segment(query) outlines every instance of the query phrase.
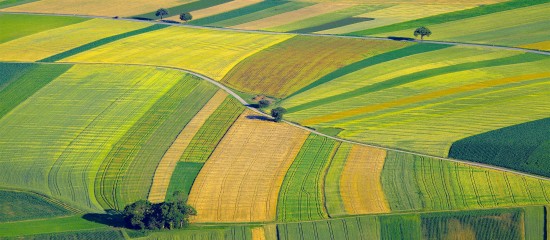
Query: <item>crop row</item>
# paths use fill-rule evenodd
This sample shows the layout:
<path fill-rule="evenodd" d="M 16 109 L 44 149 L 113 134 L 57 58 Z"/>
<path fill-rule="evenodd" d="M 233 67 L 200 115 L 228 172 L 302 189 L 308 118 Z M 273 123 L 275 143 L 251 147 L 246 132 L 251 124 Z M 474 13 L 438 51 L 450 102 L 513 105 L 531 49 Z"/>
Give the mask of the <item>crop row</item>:
<path fill-rule="evenodd" d="M 192 220 L 199 222 L 250 222 L 267 221 L 275 219 L 277 207 L 277 197 L 285 174 L 306 138 L 307 133 L 291 126 L 278 124 L 255 117 L 253 112 L 245 111 L 233 125 L 226 134 L 204 166 L 194 183 L 189 197 L 189 204 L 195 207 L 200 214 Z"/>
<path fill-rule="evenodd" d="M 326 170 L 339 144 L 335 141 L 321 136 L 312 134 L 307 139 L 285 176 L 279 197 L 277 213 L 277 219 L 284 221 L 294 221 L 320 219 L 328 217 L 325 207 L 323 194 L 324 181 Z"/>
<path fill-rule="evenodd" d="M 242 112 L 244 108 L 242 106 L 235 98 L 227 98 L 208 118 L 202 126 L 192 138 L 190 142 L 181 156 L 180 161 L 187 162 L 205 163 L 225 134 Z"/>
<path fill-rule="evenodd" d="M 48 16 L 44 15 L 31 15 L 9 14 L 0 14 L 0 22 L 2 22 L 4 32 L 0 36 L 0 43 L 8 42 L 8 41 L 29 35 L 48 30 L 85 21 L 85 18 L 71 17 Z"/>
<path fill-rule="evenodd" d="M 102 19 L 92 19 L 92 20 L 40 32 L 15 39 L 11 41 L 0 44 L 0 60 L 5 61 L 37 61 L 91 42 L 111 36 L 143 28 L 149 25 L 148 23 L 140 23 L 124 21 L 117 21 Z M 22 52 L 21 49 L 27 49 Z"/>
<path fill-rule="evenodd" d="M 218 90 L 213 96 L 191 119 L 180 132 L 170 146 L 164 153 L 156 168 L 151 187 L 148 196 L 149 201 L 154 202 L 162 202 L 165 198 L 172 174 L 175 169 L 178 162 L 194 136 L 213 112 L 222 104 L 227 97 L 227 93 L 222 90 Z M 177 102 L 174 98 L 170 100 Z"/>
<path fill-rule="evenodd" d="M 343 218 L 327 220 L 296 223 L 277 224 L 277 233 L 280 240 L 289 239 L 384 239 L 520 239 L 524 236 L 543 236 L 543 222 L 534 222 L 526 219 L 540 217 L 544 212 L 542 207 L 527 207 L 525 208 L 516 208 L 450 212 L 397 214 L 393 215 L 373 215 Z M 534 231 L 529 233 L 526 231 Z"/>
<path fill-rule="evenodd" d="M 546 118 L 491 131 L 462 139 L 453 143 L 449 151 L 449 157 L 457 159 L 461 159 L 485 163 L 498 166 L 524 171 L 546 176 L 550 176 L 548 164 L 545 158 L 550 150 L 547 146 L 550 141 L 550 118 Z"/>
<path fill-rule="evenodd" d="M 496 207 L 541 204 L 547 204 L 550 200 L 550 183 L 545 181 L 505 172 L 470 166 L 463 164 L 399 153 L 389 152 L 382 175 L 382 183 L 388 200 L 393 211 L 414 210 L 439 210 L 492 208 Z"/>
<path fill-rule="evenodd" d="M 325 75 L 341 67 L 374 55 L 405 46 L 405 43 L 386 41 L 382 42 L 371 40 L 311 37 L 305 36 L 297 36 L 257 53 L 245 59 L 232 69 L 222 81 L 242 91 L 265 94 L 271 96 L 284 97 L 306 86 Z"/>
<path fill-rule="evenodd" d="M 113 147 L 102 163 L 95 181 L 95 191 L 98 198 L 104 207 L 115 209 L 123 208 L 127 204 L 147 197 L 151 186 L 155 170 L 163 156 L 176 138 L 179 133 L 217 91 L 215 87 L 190 75 L 184 75 L 175 85 L 150 107 Z"/>
<path fill-rule="evenodd" d="M 176 27 L 170 27 L 163 29 L 122 39 L 76 55 L 63 60 L 74 62 L 130 63 L 185 68 L 208 76 L 219 81 L 232 68 L 243 59 L 261 50 L 292 37 L 288 35 L 272 35 L 252 33 L 241 33 L 203 29 L 199 29 Z"/>
<path fill-rule="evenodd" d="M 69 215 L 71 212 L 61 206 L 56 204 L 41 196 L 24 192 L 14 191 L 8 191 L 0 190 L 0 205 L 2 206 L 2 210 L 0 213 L 0 223 L 3 222 L 17 221 L 41 218 L 54 217 Z"/>

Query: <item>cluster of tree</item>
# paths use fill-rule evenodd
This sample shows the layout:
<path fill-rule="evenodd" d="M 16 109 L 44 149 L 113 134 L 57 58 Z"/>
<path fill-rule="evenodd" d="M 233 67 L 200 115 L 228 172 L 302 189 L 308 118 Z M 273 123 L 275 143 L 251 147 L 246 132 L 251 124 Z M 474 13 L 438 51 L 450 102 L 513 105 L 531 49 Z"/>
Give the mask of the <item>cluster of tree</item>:
<path fill-rule="evenodd" d="M 179 199 L 177 200 L 159 203 L 154 204 L 146 200 L 140 200 L 131 204 L 126 206 L 123 212 L 124 221 L 127 227 L 134 229 L 147 229 L 151 230 L 166 229 L 177 229 L 186 227 L 189 223 L 189 217 L 197 214 L 196 210 L 192 207 L 186 204 L 184 200 Z"/>
<path fill-rule="evenodd" d="M 167 9 L 161 8 L 156 11 L 155 16 L 160 17 L 160 18 L 162 21 L 163 17 L 169 15 L 169 13 Z M 180 20 L 187 22 L 187 21 L 192 20 L 193 17 L 192 16 L 189 12 L 184 12 L 179 15 Z"/>

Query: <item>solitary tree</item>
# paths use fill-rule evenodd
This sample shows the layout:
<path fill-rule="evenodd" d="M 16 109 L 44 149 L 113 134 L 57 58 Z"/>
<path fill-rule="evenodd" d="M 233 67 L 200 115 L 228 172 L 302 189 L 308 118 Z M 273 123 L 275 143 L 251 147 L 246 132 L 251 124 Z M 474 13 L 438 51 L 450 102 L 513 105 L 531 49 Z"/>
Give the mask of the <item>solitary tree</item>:
<path fill-rule="evenodd" d="M 422 26 L 422 27 L 417 28 L 414 32 L 414 36 L 416 37 L 420 35 L 421 36 L 421 40 L 423 40 L 424 36 L 428 36 L 429 37 L 431 35 L 431 31 L 427 28 Z"/>
<path fill-rule="evenodd" d="M 163 8 L 161 8 L 157 10 L 155 14 L 155 16 L 160 17 L 161 21 L 163 18 L 163 17 L 169 14 L 168 10 Z"/>
<path fill-rule="evenodd" d="M 263 108 L 268 107 L 271 103 L 270 101 L 266 99 L 263 99 L 259 101 L 258 104 L 259 108 Z"/>
<path fill-rule="evenodd" d="M 286 113 L 287 110 L 286 109 L 281 107 L 278 107 L 271 110 L 271 115 L 274 119 L 275 122 L 280 122 L 283 118 L 283 114 Z"/>
<path fill-rule="evenodd" d="M 183 12 L 185 13 L 181 13 L 179 17 L 180 19 L 181 20 L 186 22 L 192 20 L 193 17 L 192 16 L 189 12 Z"/>

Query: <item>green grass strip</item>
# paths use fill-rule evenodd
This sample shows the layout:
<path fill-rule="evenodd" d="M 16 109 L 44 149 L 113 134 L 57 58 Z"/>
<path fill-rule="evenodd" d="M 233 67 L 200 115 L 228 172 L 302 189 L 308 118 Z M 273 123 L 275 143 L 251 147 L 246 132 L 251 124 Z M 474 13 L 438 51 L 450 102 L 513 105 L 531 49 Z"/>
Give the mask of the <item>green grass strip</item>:
<path fill-rule="evenodd" d="M 121 240 L 125 239 L 121 231 L 116 229 L 98 229 L 96 230 L 72 231 L 63 232 L 57 233 L 53 233 L 33 235 L 27 235 L 22 238 L 26 240 L 59 240 L 82 239 L 101 239 L 116 240 L 120 239 Z M 21 239 L 22 237 L 18 236 L 19 237 L 7 238 L 7 240 L 12 240 Z"/>
<path fill-rule="evenodd" d="M 73 24 L 83 22 L 89 20 L 89 19 L 77 17 L 55 16 L 36 15 L 14 14 L 4 14 L 0 13 L 0 26 L 2 26 L 2 31 L 0 35 L 0 43 L 2 43 L 22 37 L 36 33 Z"/>
<path fill-rule="evenodd" d="M 55 62 L 74 55 L 81 53 L 115 41 L 141 34 L 169 27 L 169 25 L 157 24 L 146 27 L 128 32 L 108 37 L 94 41 L 72 49 L 66 51 L 46 58 L 38 61 L 39 62 Z"/>
<path fill-rule="evenodd" d="M 72 67 L 72 65 L 65 64 L 61 65 L 48 65 L 28 64 L 32 67 L 25 67 L 21 64 L 2 63 L 0 66 L 0 71 L 7 68 L 12 70 L 5 72 L 15 78 L 18 74 L 12 72 L 21 70 L 23 74 L 0 90 L 0 119 L 6 115 L 12 110 L 43 87 Z"/>
<path fill-rule="evenodd" d="M 34 2 L 39 0 L 3 0 L 5 1 L 0 1 L 0 9 L 5 8 L 11 7 L 24 4 Z"/>
<path fill-rule="evenodd" d="M 5 88 L 12 82 L 17 79 L 21 77 L 21 76 L 37 66 L 36 64 L 26 63 L 0 63 L 0 76 L 0 92 Z"/>
<path fill-rule="evenodd" d="M 346 143 L 342 143 L 338 149 L 331 162 L 325 179 L 325 193 L 326 205 L 329 216 L 332 217 L 346 215 L 345 207 L 340 193 L 340 179 L 347 159 L 352 147 L 352 144 Z"/>
<path fill-rule="evenodd" d="M 171 177 L 170 183 L 165 197 L 166 200 L 170 200 L 174 198 L 173 197 L 174 192 L 179 191 L 185 193 L 185 197 L 189 195 L 191 188 L 197 176 L 202 168 L 204 164 L 203 163 L 185 162 L 178 162 L 174 171 Z"/>
<path fill-rule="evenodd" d="M 413 155 L 388 151 L 381 177 L 382 185 L 392 211 L 413 210 L 417 210 L 422 209 L 423 206 L 421 193 L 417 182 L 414 170 L 415 164 Z"/>
<path fill-rule="evenodd" d="M 416 44 L 407 47 L 384 53 L 371 57 L 359 61 L 343 67 L 322 77 L 316 81 L 292 94 L 289 98 L 326 83 L 343 76 L 377 64 L 405 57 L 416 54 L 439 50 L 450 47 L 450 45 L 422 44 Z M 304 110 L 312 106 L 316 106 L 315 101 L 305 104 L 296 106 L 288 109 L 288 113 Z M 324 99 L 320 99 L 319 101 Z"/>
<path fill-rule="evenodd" d="M 328 217 L 324 205 L 324 192 L 323 186 L 324 176 L 329 163 L 339 143 L 331 139 L 317 135 L 310 134 L 288 171 L 284 179 L 279 196 L 279 200 L 277 212 L 277 218 L 282 221 L 295 221 L 322 219 Z"/>
<path fill-rule="evenodd" d="M 2 223 L 0 225 L 0 237 L 11 237 L 31 235 L 50 233 L 58 233 L 63 232 L 84 230 L 101 229 L 107 228 L 107 226 L 102 224 L 83 219 L 82 216 L 72 216 L 68 217 L 52 218 L 26 221 Z"/>
<path fill-rule="evenodd" d="M 279 14 L 288 11 L 294 10 L 306 5 L 308 5 L 304 3 L 300 3 L 283 1 L 265 1 L 248 6 L 230 11 L 199 19 L 189 22 L 193 25 L 208 26 L 218 26 L 220 27 L 225 26 L 236 25 Z M 223 23 L 234 18 L 239 18 L 234 21 Z M 271 10 L 267 13 L 262 14 L 263 10 Z"/>
<path fill-rule="evenodd" d="M 215 93 L 217 89 L 207 82 L 199 80 L 192 76 L 185 74 L 179 82 L 155 103 L 113 147 L 111 151 L 102 163 L 95 180 L 95 194 L 98 201 L 104 208 L 121 209 L 127 204 L 147 197 L 155 171 L 164 154 L 169 148 L 179 133 Z"/>
<path fill-rule="evenodd" d="M 186 162 L 191 162 L 204 163 L 211 155 L 222 138 L 238 117 L 243 112 L 244 108 L 237 100 L 229 96 L 208 118 L 195 135 L 184 152 L 180 160 Z"/>
<path fill-rule="evenodd" d="M 373 18 L 361 17 L 348 17 L 350 18 L 346 18 L 335 21 L 320 25 L 316 26 L 299 29 L 291 32 L 302 33 L 311 33 L 326 30 L 340 27 L 353 24 L 369 21 L 374 20 Z"/>
<path fill-rule="evenodd" d="M 387 240 L 400 239 L 405 239 L 409 240 L 422 239 L 421 219 L 419 215 L 391 215 L 387 216 L 380 216 L 381 236 L 382 240 L 389 239 Z"/>
<path fill-rule="evenodd" d="M 428 26 L 443 23 L 469 18 L 515 9 L 523 7 L 527 7 L 550 2 L 550 0 L 515 0 L 488 5 L 481 5 L 478 7 L 470 9 L 442 14 L 424 18 L 413 20 L 386 26 L 349 33 L 351 35 L 359 35 L 361 36 L 378 34 L 415 28 L 422 26 Z"/>
<path fill-rule="evenodd" d="M 299 2 L 287 2 L 287 3 L 270 7 L 266 9 L 252 13 L 234 17 L 229 19 L 213 23 L 208 26 L 223 27 L 227 27 L 234 26 L 254 21 L 284 13 L 300 9 L 304 7 L 311 6 L 313 3 Z"/>
<path fill-rule="evenodd" d="M 178 15 L 184 12 L 190 12 L 211 7 L 225 3 L 232 0 L 200 0 L 176 6 L 170 8 L 166 8 L 168 11 L 168 15 L 163 17 L 165 18 Z M 155 19 L 160 19 L 160 17 L 155 16 L 157 8 L 155 11 L 147 13 L 134 16 L 131 18 L 142 19 L 146 19 L 150 20 Z"/>
<path fill-rule="evenodd" d="M 524 123 L 495 130 L 476 135 L 462 139 L 453 143 L 449 151 L 449 157 L 453 158 L 485 163 L 550 177 L 550 163 L 547 158 L 550 156 L 550 118 L 543 119 Z"/>
<path fill-rule="evenodd" d="M 524 213 L 525 235 L 525 239 L 530 240 L 546 240 L 545 226 L 546 222 L 545 215 L 545 206 L 531 206 L 524 208 Z"/>
<path fill-rule="evenodd" d="M 41 218 L 46 218 L 68 215 L 72 213 L 63 207 L 53 203 L 44 198 L 39 195 L 16 191 L 8 191 L 0 190 L 0 204 L 1 208 L 0 215 L 0 222 L 18 221 Z"/>
<path fill-rule="evenodd" d="M 289 109 L 288 111 L 291 112 L 307 109 L 325 104 L 343 100 L 391 88 L 427 78 L 450 73 L 468 70 L 484 68 L 521 63 L 537 61 L 547 58 L 546 56 L 537 54 L 527 53 L 521 54 L 503 58 L 474 62 L 465 63 L 426 70 L 398 77 L 356 89 L 352 91 L 322 99 L 317 100 L 298 106 Z"/>

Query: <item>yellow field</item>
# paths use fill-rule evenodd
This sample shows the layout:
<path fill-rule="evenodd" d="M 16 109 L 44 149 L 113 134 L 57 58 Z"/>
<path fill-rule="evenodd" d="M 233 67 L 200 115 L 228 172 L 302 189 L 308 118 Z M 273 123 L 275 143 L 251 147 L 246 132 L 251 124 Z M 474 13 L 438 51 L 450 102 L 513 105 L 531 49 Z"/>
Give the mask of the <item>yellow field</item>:
<path fill-rule="evenodd" d="M 252 229 L 252 239 L 255 240 L 266 240 L 264 228 L 262 227 L 257 227 Z"/>
<path fill-rule="evenodd" d="M 199 130 L 210 115 L 221 105 L 228 95 L 225 91 L 219 90 L 193 118 L 185 127 L 164 155 L 159 164 L 155 172 L 152 185 L 148 197 L 149 201 L 154 202 L 163 202 L 171 179 L 172 174 L 175 169 L 177 163 L 194 136 Z"/>
<path fill-rule="evenodd" d="M 474 83 L 466 85 L 427 93 L 377 104 L 357 108 L 312 118 L 303 121 L 303 124 L 308 125 L 314 125 L 322 122 L 326 122 L 366 113 L 383 110 L 384 109 L 393 108 L 408 104 L 414 103 L 430 99 L 433 99 L 463 92 L 492 87 L 500 85 L 535 79 L 540 79 L 550 77 L 550 72 L 545 72 L 543 73 L 529 74 L 505 78 L 491 80 L 484 82 Z"/>
<path fill-rule="evenodd" d="M 229 2 L 213 6 L 209 8 L 202 9 L 195 11 L 191 12 L 193 19 L 194 20 L 214 15 L 221 13 L 230 11 L 248 6 L 257 3 L 261 2 L 263 0 L 235 0 Z M 177 15 L 166 19 L 170 20 L 179 21 L 179 15 Z"/>
<path fill-rule="evenodd" d="M 550 39 L 549 41 L 546 41 L 530 44 L 525 45 L 519 46 L 523 48 L 534 49 L 545 50 L 550 51 Z"/>
<path fill-rule="evenodd" d="M 347 213 L 355 214 L 385 213 L 390 212 L 390 208 L 384 194 L 380 179 L 386 155 L 386 151 L 381 149 L 354 145 L 351 151 L 344 167 L 340 181 L 340 192 Z"/>
<path fill-rule="evenodd" d="M 196 29 L 181 27 L 170 27 L 164 29 L 123 39 L 68 58 L 62 61 L 80 62 L 125 63 L 134 63 L 176 67 L 183 68 L 206 75 L 214 79 L 219 80 L 232 68 L 243 59 L 255 53 L 292 37 L 294 35 L 273 35 L 249 33 L 240 33 L 214 30 Z"/>
<path fill-rule="evenodd" d="M 355 4 L 332 2 L 328 3 L 321 3 L 311 6 L 269 17 L 254 21 L 234 26 L 231 28 L 244 29 L 264 29 L 278 26 L 291 23 L 300 20 L 335 11 L 353 6 Z"/>
<path fill-rule="evenodd" d="M 478 6 L 475 4 L 462 4 L 458 5 L 454 4 L 424 4 L 420 5 L 416 4 L 399 4 L 394 6 L 371 12 L 365 13 L 356 17 L 361 17 L 374 18 L 374 20 L 358 23 L 319 32 L 319 33 L 330 34 L 339 34 L 352 32 L 372 28 L 383 26 L 415 19 L 422 18 L 434 15 L 461 10 Z"/>
<path fill-rule="evenodd" d="M 269 121 L 255 119 L 256 114 L 251 111 L 245 111 L 227 133 L 201 171 L 194 183 L 189 198 L 189 204 L 195 207 L 199 214 L 191 220 L 195 222 L 255 222 L 270 221 L 275 219 L 278 196 L 285 174 L 308 136 L 307 132 L 285 124 L 279 124 Z"/>
<path fill-rule="evenodd" d="M 110 36 L 142 28 L 152 24 L 146 23 L 141 23 L 125 21 L 120 21 L 101 19 L 94 19 L 88 21 L 63 27 L 41 32 L 10 41 L 0 44 L 0 60 L 5 61 L 36 61 L 97 40 Z"/>
<path fill-rule="evenodd" d="M 191 0 L 157 0 L 153 1 L 141 0 L 132 0 L 130 4 L 128 0 L 41 0 L 4 9 L 2 11 L 21 12 L 46 13 L 77 14 L 82 15 L 109 16 L 131 16 L 140 14 L 150 12 L 162 7 L 166 8 L 183 4 Z"/>

